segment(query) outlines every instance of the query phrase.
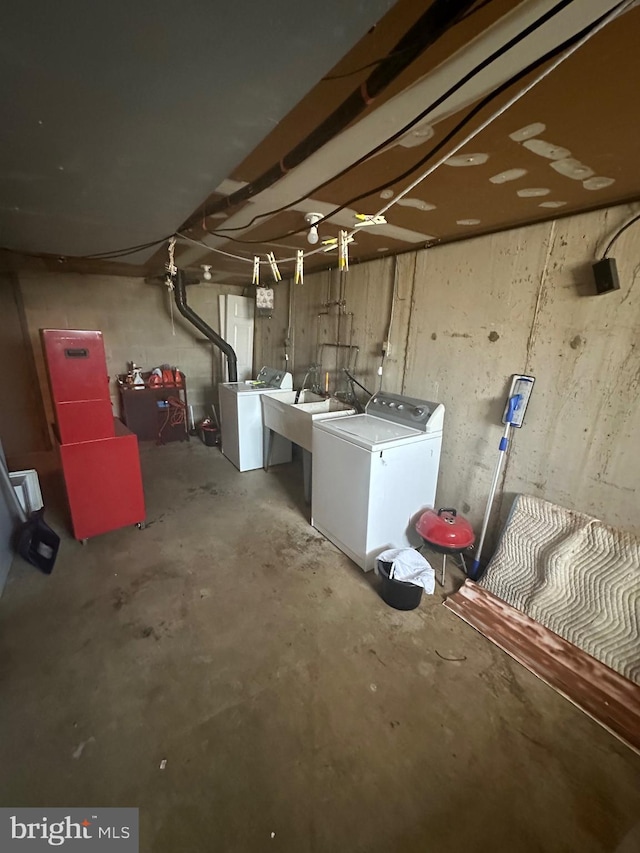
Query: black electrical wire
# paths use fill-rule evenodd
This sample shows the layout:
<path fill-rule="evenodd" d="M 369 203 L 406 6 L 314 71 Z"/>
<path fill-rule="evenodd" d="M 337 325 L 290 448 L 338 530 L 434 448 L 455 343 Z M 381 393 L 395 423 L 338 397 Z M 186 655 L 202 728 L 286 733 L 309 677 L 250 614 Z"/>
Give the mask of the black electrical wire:
<path fill-rule="evenodd" d="M 345 368 L 343 368 L 343 371 L 351 382 L 355 384 L 360 388 L 371 398 L 375 396 L 362 384 Z"/>
<path fill-rule="evenodd" d="M 420 160 L 404 172 L 377 186 L 369 189 L 349 199 L 319 220 L 316 225 L 332 217 L 345 208 L 369 196 L 377 193 L 409 177 L 417 171 L 424 165 L 436 154 L 462 129 L 483 109 L 495 99 L 524 77 L 578 41 L 595 28 L 610 12 L 608 12 L 593 23 L 534 61 L 504 83 L 476 104 L 458 124 L 435 146 Z M 276 236 L 257 240 L 244 240 L 224 234 L 218 235 L 231 241 L 246 244 L 264 244 L 278 241 L 308 230 L 308 225 Z"/>
<path fill-rule="evenodd" d="M 386 61 L 391 57 L 400 55 L 405 51 L 395 51 L 387 54 L 360 67 L 344 73 L 332 75 L 328 75 L 322 78 L 321 77 L 321 82 L 345 79 L 352 76 L 379 65 Z"/>
<path fill-rule="evenodd" d="M 468 72 L 433 102 L 410 121 L 389 137 L 335 175 L 315 187 L 300 197 L 280 207 L 253 217 L 247 224 L 230 228 L 220 228 L 208 232 L 216 236 L 222 236 L 233 231 L 243 231 L 249 228 L 258 220 L 284 211 L 304 201 L 316 193 L 345 175 L 381 151 L 410 130 L 482 71 L 546 23 L 575 0 L 562 0 L 557 4 Z M 318 222 L 325 221 L 325 217 Z M 301 227 L 300 231 L 307 230 Z"/>
<path fill-rule="evenodd" d="M 640 213 L 636 215 L 617 231 L 610 240 L 602 256 L 602 260 L 606 259 L 610 250 L 619 237 L 632 225 L 640 219 Z"/>
<path fill-rule="evenodd" d="M 62 260 L 115 260 L 121 257 L 125 257 L 151 247 L 159 246 L 172 238 L 173 233 L 159 239 L 145 243 L 101 253 L 90 254 L 86 255 L 69 255 L 58 253 L 46 253 L 44 252 L 36 253 L 14 249 L 6 247 L 0 247 L 0 251 L 4 251 L 13 254 L 40 259 L 55 258 Z"/>
<path fill-rule="evenodd" d="M 80 257 L 86 259 L 100 259 L 114 255 L 127 254 L 131 253 L 155 246 L 160 244 L 171 238 L 171 234 L 158 239 L 144 243 L 112 250 L 79 256 Z"/>
<path fill-rule="evenodd" d="M 70 256 L 84 260 L 111 260 L 135 254 L 146 249 L 161 245 L 171 238 L 173 234 L 164 237 L 158 240 L 119 250 L 115 250 L 111 252 L 87 255 L 75 256 Z"/>
<path fill-rule="evenodd" d="M 321 82 L 345 79 L 355 75 L 378 65 L 384 62 L 392 56 L 398 56 L 405 51 L 395 51 L 350 71 L 338 74 L 330 75 L 321 78 Z M 490 4 L 494 0 L 483 0 L 477 7 L 473 8 L 460 18 L 457 23 L 461 23 L 462 21 L 466 20 L 480 10 Z"/>

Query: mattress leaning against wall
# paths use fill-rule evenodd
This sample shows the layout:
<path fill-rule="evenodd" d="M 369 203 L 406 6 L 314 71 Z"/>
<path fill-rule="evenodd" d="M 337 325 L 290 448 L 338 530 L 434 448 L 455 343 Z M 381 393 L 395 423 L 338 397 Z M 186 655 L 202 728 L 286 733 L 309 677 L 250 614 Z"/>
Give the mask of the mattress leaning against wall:
<path fill-rule="evenodd" d="M 627 532 L 609 527 L 596 519 L 527 495 L 517 496 L 496 551 L 480 584 L 469 580 L 445 601 L 445 606 L 640 754 L 640 540 Z"/>
<path fill-rule="evenodd" d="M 480 582 L 481 586 L 634 683 L 640 684 L 640 540 L 628 532 L 611 527 L 590 516 L 575 512 L 530 495 L 518 495 L 495 554 Z"/>

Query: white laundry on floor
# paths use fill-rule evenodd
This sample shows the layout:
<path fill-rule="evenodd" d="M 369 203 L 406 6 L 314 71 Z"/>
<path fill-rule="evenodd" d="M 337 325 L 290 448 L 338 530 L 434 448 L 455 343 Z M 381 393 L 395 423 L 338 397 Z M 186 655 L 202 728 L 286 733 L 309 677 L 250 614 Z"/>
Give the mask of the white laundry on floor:
<path fill-rule="evenodd" d="M 377 559 L 392 564 L 389 575 L 392 579 L 413 584 L 417 586 L 422 586 L 427 594 L 433 594 L 435 587 L 435 576 L 434 569 L 421 553 L 411 548 L 403 548 L 401 549 L 389 549 L 379 554 Z"/>

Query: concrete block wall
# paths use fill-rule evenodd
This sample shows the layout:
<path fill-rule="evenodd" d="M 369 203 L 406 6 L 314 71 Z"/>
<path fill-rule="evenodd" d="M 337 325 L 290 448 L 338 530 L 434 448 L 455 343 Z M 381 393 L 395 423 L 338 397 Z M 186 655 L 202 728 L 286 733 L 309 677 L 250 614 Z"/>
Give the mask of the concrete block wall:
<path fill-rule="evenodd" d="M 337 319 L 318 315 L 337 293 L 344 292 L 347 312 L 353 312 L 353 343 L 360 347 L 359 375 L 372 391 L 377 388 L 382 342 L 390 340 L 389 356 L 385 361 L 383 388 L 444 403 L 446 411 L 438 504 L 457 506 L 478 527 L 482 518 L 502 430 L 500 420 L 512 373 L 531 373 L 537 382 L 524 429 L 516 431 L 503 477 L 490 532 L 490 547 L 516 493 L 529 492 L 640 534 L 640 456 L 637 450 L 640 433 L 640 254 L 640 222 L 621 235 L 611 254 L 617 259 L 622 289 L 605 295 L 595 296 L 591 265 L 612 235 L 639 207 L 626 205 L 455 243 L 351 267 L 340 290 L 334 271 L 309 276 L 292 293 L 293 366 L 299 383 L 316 351 L 308 342 L 328 335 L 337 341 Z M 279 287 L 274 318 L 257 322 L 255 361 L 269 363 L 281 357 L 288 322 L 289 284 Z M 327 363 L 334 388 L 334 364 Z"/>
<path fill-rule="evenodd" d="M 221 375 L 221 359 L 218 350 L 203 339 L 199 332 L 180 315 L 172 304 L 166 287 L 160 284 L 146 284 L 143 279 L 93 275 L 34 273 L 22 273 L 19 278 L 27 323 L 49 420 L 52 416 L 45 370 L 39 336 L 39 328 L 81 328 L 102 330 L 104 336 L 114 413 L 119 414 L 115 375 L 127 372 L 128 362 L 133 361 L 146 370 L 165 362 L 177 366 L 186 374 L 189 403 L 194 405 L 197 418 L 215 398 L 215 389 Z M 203 283 L 188 288 L 189 303 L 214 329 L 219 330 L 218 296 L 223 293 L 242 294 L 242 287 Z"/>

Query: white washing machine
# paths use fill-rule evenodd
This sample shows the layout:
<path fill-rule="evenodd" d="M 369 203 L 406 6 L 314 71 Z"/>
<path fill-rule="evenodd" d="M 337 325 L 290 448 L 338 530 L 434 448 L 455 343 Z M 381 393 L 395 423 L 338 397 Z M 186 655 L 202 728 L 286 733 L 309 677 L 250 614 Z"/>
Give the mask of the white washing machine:
<path fill-rule="evenodd" d="M 444 408 L 442 404 L 380 392 L 372 398 L 363 414 L 314 423 L 313 429 L 312 525 L 367 572 L 374 567 L 377 555 L 387 548 L 416 546 L 420 541 L 412 526 L 416 518 L 425 508 L 434 507 L 443 433 Z"/>
<path fill-rule="evenodd" d="M 264 366 L 259 372 L 256 380 L 232 383 L 224 383 L 219 386 L 219 398 L 221 421 L 222 453 L 242 472 L 263 467 L 264 453 L 264 435 L 261 396 L 265 394 L 273 395 L 290 394 L 293 386 L 291 373 Z M 290 462 L 292 457 L 292 444 L 281 436 L 274 436 L 270 465 Z"/>

